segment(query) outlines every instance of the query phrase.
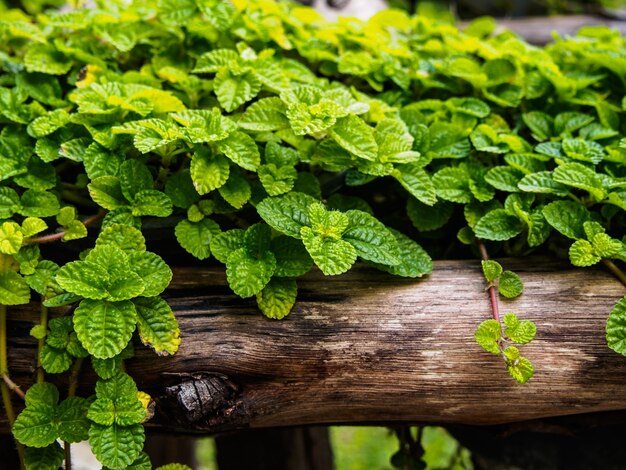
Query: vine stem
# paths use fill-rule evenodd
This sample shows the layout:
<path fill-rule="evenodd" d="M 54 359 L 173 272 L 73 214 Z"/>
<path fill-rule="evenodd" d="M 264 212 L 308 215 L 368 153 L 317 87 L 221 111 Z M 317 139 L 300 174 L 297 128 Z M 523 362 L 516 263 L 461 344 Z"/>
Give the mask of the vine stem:
<path fill-rule="evenodd" d="M 0 384 L 0 390 L 4 407 L 10 427 L 12 427 L 15 420 L 15 412 L 11 401 L 10 388 L 6 381 L 5 376 L 8 380 L 7 335 L 7 312 L 6 305 L 0 305 L 0 372 L 2 375 L 4 380 Z M 24 446 L 17 441 L 16 445 L 20 461 L 21 468 L 25 469 L 24 460 Z"/>
<path fill-rule="evenodd" d="M 78 377 L 82 366 L 83 360 L 82 358 L 78 358 L 74 363 L 71 370 L 69 379 L 68 396 L 75 396 L 78 384 Z M 65 440 L 64 444 L 65 470 L 71 470 L 72 466 L 71 459 L 71 444 Z"/>
<path fill-rule="evenodd" d="M 37 368 L 37 383 L 41 383 L 44 382 L 44 372 L 41 360 L 42 351 L 45 344 L 46 336 L 38 340 Z M 44 330 L 47 331 L 48 319 L 48 308 L 42 304 L 41 308 L 40 323 Z"/>
<path fill-rule="evenodd" d="M 54 242 L 62 239 L 66 234 L 65 230 L 51 234 L 45 235 L 39 237 L 31 238 L 26 241 L 27 244 L 42 244 Z M 83 220 L 83 224 L 86 226 L 92 225 L 94 223 L 102 219 L 106 215 L 106 211 L 101 211 Z"/>
<path fill-rule="evenodd" d="M 616 265 L 610 260 L 608 259 L 602 259 L 602 262 L 617 279 L 626 287 L 626 273 L 625 273 Z"/>
<path fill-rule="evenodd" d="M 492 309 L 492 316 L 496 321 L 500 321 L 499 311 L 498 298 L 497 294 L 496 287 L 490 283 L 488 290 L 489 295 Z M 489 260 L 489 255 L 486 248 L 485 243 L 481 240 L 477 240 L 478 247 L 482 258 L 485 262 Z"/>
<path fill-rule="evenodd" d="M 21 387 L 11 380 L 11 379 L 5 372 L 2 376 L 3 382 L 6 384 L 8 388 L 22 399 L 24 400 L 25 398 L 25 394 L 21 389 Z"/>

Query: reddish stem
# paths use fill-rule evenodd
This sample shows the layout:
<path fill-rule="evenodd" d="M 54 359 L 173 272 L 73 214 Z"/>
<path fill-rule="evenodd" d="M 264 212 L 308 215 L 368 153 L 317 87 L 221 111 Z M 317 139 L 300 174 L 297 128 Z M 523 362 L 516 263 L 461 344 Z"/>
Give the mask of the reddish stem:
<path fill-rule="evenodd" d="M 25 399 L 25 393 L 21 390 L 20 386 L 13 382 L 10 377 L 6 374 L 2 374 L 2 379 L 9 389 L 17 395 L 22 399 Z"/>
<path fill-rule="evenodd" d="M 62 239 L 66 235 L 66 231 L 61 231 L 55 233 L 33 238 L 27 240 L 26 243 L 29 244 L 42 244 L 54 242 Z M 101 211 L 83 220 L 83 225 L 88 226 L 102 219 L 106 215 L 106 211 Z"/>
<path fill-rule="evenodd" d="M 498 298 L 496 288 L 492 283 L 490 283 L 488 289 L 492 310 L 492 316 L 496 321 L 500 321 L 499 314 L 499 309 Z M 482 240 L 477 240 L 478 247 L 482 258 L 485 261 L 489 260 L 489 256 L 485 245 Z"/>

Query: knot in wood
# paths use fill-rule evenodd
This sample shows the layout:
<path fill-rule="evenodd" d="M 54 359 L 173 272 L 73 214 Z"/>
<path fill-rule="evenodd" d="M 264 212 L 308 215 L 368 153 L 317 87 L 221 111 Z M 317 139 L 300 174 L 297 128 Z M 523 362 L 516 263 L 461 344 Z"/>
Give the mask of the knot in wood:
<path fill-rule="evenodd" d="M 237 388 L 227 377 L 219 374 L 204 373 L 189 376 L 188 380 L 185 380 L 178 384 L 172 386 L 166 387 L 165 391 L 167 396 L 175 400 L 184 413 L 185 420 L 190 423 L 194 423 L 202 419 L 207 419 L 221 414 L 233 404 Z"/>

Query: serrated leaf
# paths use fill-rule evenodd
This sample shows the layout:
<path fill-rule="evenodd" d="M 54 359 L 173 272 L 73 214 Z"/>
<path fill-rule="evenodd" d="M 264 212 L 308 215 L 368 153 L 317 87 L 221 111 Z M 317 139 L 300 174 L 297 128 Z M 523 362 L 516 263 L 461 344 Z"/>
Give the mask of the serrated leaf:
<path fill-rule="evenodd" d="M 213 238 L 222 232 L 217 224 L 209 218 L 205 218 L 198 222 L 192 222 L 187 220 L 183 220 L 176 225 L 175 232 L 177 240 L 185 250 L 194 256 L 199 259 L 206 259 L 211 255 L 210 244 Z"/>
<path fill-rule="evenodd" d="M 23 235 L 27 238 L 37 234 L 47 229 L 48 227 L 46 223 L 41 218 L 31 217 L 27 217 L 22 223 L 22 227 L 21 227 Z"/>
<path fill-rule="evenodd" d="M 517 184 L 518 188 L 526 192 L 553 194 L 557 196 L 568 196 L 568 191 L 567 186 L 554 180 L 551 172 L 547 171 L 542 171 L 525 175 Z"/>
<path fill-rule="evenodd" d="M 295 279 L 291 278 L 273 278 L 264 288 L 263 290 L 256 295 L 257 305 L 266 317 L 276 319 L 281 319 L 289 314 L 295 302 L 297 294 L 297 288 Z"/>
<path fill-rule="evenodd" d="M 194 73 L 215 73 L 234 62 L 238 62 L 240 59 L 239 54 L 235 51 L 231 49 L 216 49 L 201 55 L 198 59 L 195 67 L 193 70 Z"/>
<path fill-rule="evenodd" d="M 74 443 L 83 441 L 88 438 L 88 432 L 90 425 L 87 416 L 88 401 L 82 397 L 70 396 L 60 403 L 55 412 L 55 422 L 58 427 L 58 435 L 60 439 L 67 442 Z"/>
<path fill-rule="evenodd" d="M 519 192 L 518 184 L 524 175 L 519 171 L 509 166 L 496 166 L 487 172 L 484 177 L 485 181 L 495 188 L 507 192 Z"/>
<path fill-rule="evenodd" d="M 19 274 L 13 271 L 0 272 L 0 304 L 7 305 L 18 305 L 27 304 L 30 300 L 30 289 L 24 278 Z"/>
<path fill-rule="evenodd" d="M 298 174 L 295 168 L 288 166 L 278 167 L 274 164 L 270 163 L 270 164 L 261 165 L 258 170 L 259 179 L 269 196 L 275 196 L 286 193 L 292 189 L 297 178 Z"/>
<path fill-rule="evenodd" d="M 313 265 L 313 261 L 302 242 L 290 237 L 284 235 L 280 235 L 272 239 L 271 244 L 271 250 L 274 254 L 276 258 L 276 267 L 274 275 L 277 277 L 297 277 L 302 275 L 309 271 Z"/>
<path fill-rule="evenodd" d="M 260 202 L 256 207 L 257 211 L 263 220 L 274 229 L 286 235 L 296 238 L 301 238 L 299 229 L 310 224 L 309 220 L 308 209 L 310 205 L 319 202 L 314 198 L 306 194 L 297 192 L 292 192 L 282 196 L 267 198 Z"/>
<path fill-rule="evenodd" d="M 623 355 L 626 355 L 626 297 L 624 297 L 618 301 L 609 315 L 606 324 L 606 340 L 609 347 L 616 352 Z"/>
<path fill-rule="evenodd" d="M 122 192 L 119 178 L 115 176 L 102 176 L 92 180 L 88 185 L 89 193 L 92 199 L 104 209 L 111 210 L 126 206 L 128 202 L 124 197 Z"/>
<path fill-rule="evenodd" d="M 141 190 L 153 189 L 154 183 L 152 175 L 146 165 L 140 161 L 135 159 L 125 160 L 120 167 L 119 172 L 119 180 L 122 193 L 127 200 L 132 201 Z"/>
<path fill-rule="evenodd" d="M 21 206 L 19 210 L 20 214 L 27 217 L 46 217 L 55 216 L 60 209 L 60 205 L 56 196 L 52 193 L 48 191 L 42 191 L 31 189 L 29 189 L 21 195 L 20 200 Z"/>
<path fill-rule="evenodd" d="M 416 278 L 432 272 L 432 259 L 424 249 L 412 239 L 401 233 L 393 229 L 389 229 L 396 239 L 400 250 L 400 263 L 394 266 L 375 264 L 373 265 L 378 269 L 398 276 Z"/>
<path fill-rule="evenodd" d="M 141 278 L 135 272 L 131 271 L 128 257 L 126 253 L 118 247 L 112 244 L 100 244 L 90 251 L 83 262 L 90 269 L 101 268 L 108 274 L 104 281 L 107 294 L 105 298 L 112 301 L 117 301 L 126 300 L 142 294 L 144 290 L 144 284 Z"/>
<path fill-rule="evenodd" d="M 156 353 L 162 355 L 173 354 L 177 351 L 180 344 L 180 331 L 175 317 L 170 307 L 167 302 L 159 297 L 146 297 L 133 300 L 137 313 L 137 324 L 140 337 L 143 343 L 152 347 Z"/>
<path fill-rule="evenodd" d="M 478 326 L 474 334 L 475 340 L 484 350 L 493 354 L 499 354 L 501 353 L 499 342 L 501 338 L 501 325 L 496 319 L 491 319 L 483 322 Z"/>
<path fill-rule="evenodd" d="M 261 83 L 256 75 L 251 71 L 245 72 L 239 75 L 235 75 L 227 68 L 220 68 L 214 80 L 214 91 L 221 106 L 228 112 L 232 112 L 244 103 L 248 102 L 258 94 L 261 89 Z"/>
<path fill-rule="evenodd" d="M 172 277 L 172 272 L 169 266 L 164 262 L 162 258 L 154 253 L 145 251 L 145 252 L 130 252 L 128 258 L 131 270 L 139 276 L 143 282 L 144 290 L 140 293 L 144 297 L 151 297 L 161 294 L 167 287 L 171 281 Z"/>
<path fill-rule="evenodd" d="M 190 171 L 194 187 L 198 194 L 203 195 L 221 187 L 227 182 L 230 174 L 230 165 L 227 159 L 221 155 L 213 156 L 208 151 L 200 150 L 195 152 L 191 162 Z"/>
<path fill-rule="evenodd" d="M 96 246 L 110 245 L 115 246 L 127 253 L 138 251 L 146 251 L 146 246 L 145 239 L 138 228 L 125 224 L 113 223 L 101 231 L 96 242 Z"/>
<path fill-rule="evenodd" d="M 280 98 L 276 97 L 270 97 L 268 98 L 263 98 L 250 105 L 243 114 L 237 124 L 242 128 L 250 131 L 259 132 L 273 131 L 289 128 L 289 121 L 286 116 L 286 109 L 284 104 Z"/>
<path fill-rule="evenodd" d="M 505 271 L 501 274 L 498 285 L 498 290 L 500 294 L 507 298 L 513 298 L 519 296 L 523 291 L 524 287 L 522 282 L 519 276 L 515 273 L 511 271 Z"/>
<path fill-rule="evenodd" d="M 57 405 L 59 398 L 59 392 L 55 385 L 47 382 L 35 383 L 27 390 L 25 398 L 25 403 L 27 407 L 37 404 L 46 404 L 52 407 Z"/>
<path fill-rule="evenodd" d="M 378 154 L 378 147 L 374 135 L 374 130 L 358 117 L 353 115 L 348 116 L 338 119 L 335 125 L 331 128 L 330 133 L 331 137 L 344 149 L 358 157 L 367 160 L 374 161 Z"/>
<path fill-rule="evenodd" d="M 589 168 L 579 163 L 568 163 L 558 166 L 553 172 L 553 178 L 556 182 L 587 191 L 597 200 L 599 201 L 605 198 L 607 194 L 602 185 L 595 172 Z"/>
<path fill-rule="evenodd" d="M 157 190 L 141 190 L 135 194 L 134 198 L 130 206 L 132 215 L 137 217 L 142 216 L 167 217 L 172 213 L 173 209 L 171 199 L 164 193 Z"/>
<path fill-rule="evenodd" d="M 41 403 L 34 403 L 24 409 L 18 416 L 12 428 L 13 434 L 18 441 L 26 446 L 39 448 L 46 447 L 53 443 L 58 437 L 58 428 L 55 424 L 54 420 L 55 416 L 55 407 L 49 404 Z"/>
<path fill-rule="evenodd" d="M 89 431 L 89 442 L 92 450 L 98 459 L 102 464 L 115 470 L 121 470 L 131 464 L 139 455 L 143 447 L 145 437 L 143 427 L 139 424 L 128 426 L 122 426 L 115 424 L 108 426 L 93 423 Z"/>
<path fill-rule="evenodd" d="M 133 303 L 127 300 L 116 302 L 86 299 L 80 303 L 74 314 L 74 325 L 76 333 L 81 343 L 89 353 L 98 358 L 104 359 L 112 357 L 120 353 L 126 346 L 130 340 L 135 329 L 137 318 L 137 313 Z"/>
<path fill-rule="evenodd" d="M 355 263 L 357 256 L 357 251 L 353 245 L 344 240 L 318 235 L 309 227 L 301 227 L 300 235 L 308 252 L 315 263 L 325 275 L 337 275 L 345 272 Z"/>
<path fill-rule="evenodd" d="M 407 204 L 407 214 L 414 227 L 421 231 L 430 231 L 439 229 L 449 221 L 453 211 L 453 205 L 444 201 L 437 202 L 434 206 L 429 206 L 413 198 L 409 198 Z"/>
<path fill-rule="evenodd" d="M 587 267 L 598 263 L 602 258 L 596 254 L 590 242 L 586 240 L 581 239 L 576 241 L 569 247 L 569 259 L 574 266 Z"/>
<path fill-rule="evenodd" d="M 0 219 L 8 218 L 12 216 L 20 207 L 20 201 L 19 196 L 16 191 L 11 188 L 4 186 L 0 186 Z"/>
<path fill-rule="evenodd" d="M 16 223 L 12 221 L 8 221 L 0 224 L 0 253 L 11 255 L 17 254 L 21 248 L 24 236 L 21 227 Z"/>
<path fill-rule="evenodd" d="M 65 372 L 70 368 L 73 362 L 73 358 L 71 354 L 64 349 L 58 349 L 46 344 L 42 349 L 39 357 L 43 368 L 47 373 L 58 374 Z"/>
<path fill-rule="evenodd" d="M 434 174 L 432 180 L 436 191 L 436 195 L 441 198 L 448 201 L 467 204 L 472 201 L 472 193 L 469 187 L 469 174 L 463 169 L 456 167 L 448 167 L 440 170 Z"/>
<path fill-rule="evenodd" d="M 219 233 L 212 237 L 210 241 L 210 251 L 218 261 L 225 264 L 230 254 L 237 249 L 241 248 L 243 246 L 244 242 L 245 231 L 241 229 L 232 229 L 225 232 Z"/>
<path fill-rule="evenodd" d="M 503 268 L 497 261 L 489 260 L 481 260 L 482 269 L 483 273 L 487 282 L 491 283 L 497 280 L 503 272 Z"/>
<path fill-rule="evenodd" d="M 555 201 L 543 207 L 543 214 L 547 222 L 554 228 L 562 234 L 571 239 L 584 239 L 585 235 L 583 223 L 590 219 L 590 213 L 582 204 L 571 201 Z"/>
<path fill-rule="evenodd" d="M 507 369 L 509 373 L 517 382 L 521 384 L 525 384 L 529 379 L 533 377 L 534 373 L 534 367 L 530 361 L 524 357 L 521 356 L 513 361 L 510 361 L 507 365 Z"/>
<path fill-rule="evenodd" d="M 348 227 L 343 233 L 341 238 L 351 244 L 356 249 L 357 255 L 363 259 L 376 263 L 388 265 L 392 266 L 400 264 L 400 249 L 394 235 L 379 221 L 368 213 L 357 210 L 349 210 L 344 214 L 348 217 L 349 223 Z"/>
<path fill-rule="evenodd" d="M 505 209 L 496 209 L 489 212 L 479 220 L 474 228 L 474 232 L 477 237 L 482 239 L 500 241 L 511 239 L 523 231 L 523 225 L 517 217 L 510 215 Z"/>
<path fill-rule="evenodd" d="M 64 459 L 64 451 L 58 442 L 54 442 L 48 446 L 41 448 L 37 448 L 29 447 L 25 449 L 24 458 L 24 462 L 27 470 L 57 470 L 61 466 Z"/>
<path fill-rule="evenodd" d="M 226 274 L 229 285 L 236 294 L 243 298 L 254 296 L 264 288 L 270 280 L 275 271 L 276 263 L 275 255 L 268 251 L 263 253 L 256 257 L 251 256 L 247 248 L 239 248 L 231 253 L 228 257 L 226 264 Z"/>
<path fill-rule="evenodd" d="M 602 233 L 596 233 L 591 239 L 591 243 L 593 247 L 594 252 L 601 258 L 609 258 L 613 257 L 619 253 L 623 246 L 622 242 L 619 240 L 611 238 L 608 234 Z"/>
<path fill-rule="evenodd" d="M 534 140 L 541 141 L 547 140 L 553 136 L 553 121 L 552 117 L 545 113 L 538 111 L 532 111 L 521 115 L 524 122 L 529 128 L 533 134 Z"/>
<path fill-rule="evenodd" d="M 526 344 L 531 342 L 535 338 L 536 332 L 536 326 L 532 321 L 526 320 L 519 320 L 517 316 L 513 313 L 508 313 L 503 317 L 503 322 L 505 326 L 504 334 L 514 342 L 520 344 Z"/>
<path fill-rule="evenodd" d="M 218 143 L 218 148 L 227 157 L 236 164 L 245 169 L 251 171 L 256 171 L 261 161 L 258 147 L 256 143 L 250 136 L 243 132 L 236 131 L 232 133 L 225 139 Z"/>
<path fill-rule="evenodd" d="M 416 198 L 423 203 L 430 206 L 434 205 L 437 201 L 435 185 L 425 170 L 416 164 L 404 164 L 398 166 L 392 174 L 400 183 L 400 184 Z"/>

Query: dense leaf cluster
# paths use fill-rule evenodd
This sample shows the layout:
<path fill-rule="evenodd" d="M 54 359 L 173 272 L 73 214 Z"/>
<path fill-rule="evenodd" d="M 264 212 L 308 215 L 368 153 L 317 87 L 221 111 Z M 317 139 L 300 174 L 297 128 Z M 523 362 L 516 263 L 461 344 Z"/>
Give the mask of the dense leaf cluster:
<path fill-rule="evenodd" d="M 40 354 L 43 368 L 50 373 L 66 372 L 74 361 L 88 356 L 101 379 L 93 399 L 58 403 L 58 394 L 45 384 L 37 386 L 14 430 L 19 441 L 38 448 L 53 468 L 60 455 L 55 439 L 88 438 L 102 463 L 111 468 L 150 468 L 141 451 L 146 406 L 121 364 L 132 355 L 131 338 L 135 332 L 159 354 L 174 354 L 180 342 L 175 317 L 160 295 L 172 278 L 171 270 L 159 255 L 146 250 L 142 223 L 159 217 L 186 251 L 200 260 L 214 258 L 225 265 L 229 285 L 240 297 L 255 297 L 261 311 L 270 318 L 286 317 L 296 300 L 297 278 L 316 265 L 326 276 L 346 272 L 358 259 L 397 276 L 419 277 L 432 271 L 431 257 L 413 238 L 471 245 L 479 238 L 510 254 L 526 254 L 541 247 L 568 254 L 574 266 L 589 266 L 607 258 L 625 261 L 626 149 L 622 119 L 625 110 L 626 56 L 623 37 L 605 28 L 586 28 L 573 38 L 560 38 L 544 49 L 532 47 L 510 33 L 493 34 L 493 20 L 479 19 L 465 29 L 389 9 L 364 22 L 346 18 L 331 24 L 310 9 L 272 0 L 168 0 L 127 2 L 101 0 L 91 9 L 67 9 L 31 16 L 17 9 L 0 12 L 0 305 L 27 304 L 34 290 L 50 308 L 75 303 L 74 313 L 32 331 L 45 342 Z M 502 349 L 502 336 L 520 344 L 528 341 L 530 326 L 508 315 L 503 324 L 482 326 L 476 338 L 489 351 L 504 355 L 511 375 L 523 382 L 530 370 L 513 345 Z M 65 243 L 88 235 L 82 216 L 103 217 L 95 243 L 76 260 L 61 266 L 41 256 L 40 246 L 56 228 Z M 622 301 L 611 315 L 607 330 L 610 346 L 625 353 L 626 316 Z M 507 297 L 519 294 L 521 283 L 512 273 L 490 272 L 484 273 Z M 81 416 L 67 428 L 64 409 Z M 381 211 L 380 197 L 392 201 Z"/>

